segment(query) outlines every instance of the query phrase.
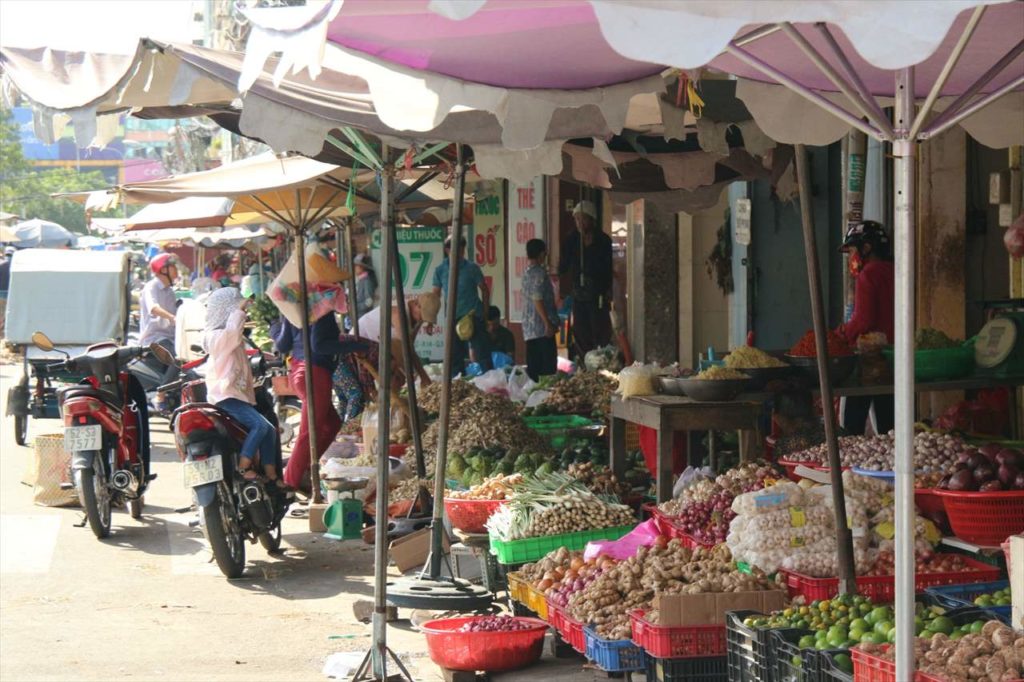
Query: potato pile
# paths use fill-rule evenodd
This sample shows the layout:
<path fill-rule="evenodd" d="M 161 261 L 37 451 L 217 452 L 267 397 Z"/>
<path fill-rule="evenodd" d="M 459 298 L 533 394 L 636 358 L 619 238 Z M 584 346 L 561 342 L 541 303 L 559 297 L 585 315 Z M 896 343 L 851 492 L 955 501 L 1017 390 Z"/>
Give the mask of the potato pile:
<path fill-rule="evenodd" d="M 940 632 L 929 638 L 915 638 L 915 659 L 919 670 L 943 682 L 1008 682 L 1021 679 L 1024 674 L 1024 639 L 1003 623 L 994 620 L 986 623 L 980 632 L 966 635 L 955 641 Z M 860 644 L 859 649 L 890 661 L 894 660 L 894 649 L 886 645 Z"/>

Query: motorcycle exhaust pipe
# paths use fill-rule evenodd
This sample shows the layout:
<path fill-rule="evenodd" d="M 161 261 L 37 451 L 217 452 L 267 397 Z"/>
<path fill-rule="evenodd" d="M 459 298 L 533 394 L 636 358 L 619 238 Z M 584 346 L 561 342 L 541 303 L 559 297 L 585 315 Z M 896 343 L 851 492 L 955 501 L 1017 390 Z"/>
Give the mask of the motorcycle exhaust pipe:
<path fill-rule="evenodd" d="M 111 484 L 113 488 L 121 492 L 126 492 L 137 488 L 137 479 L 130 471 L 122 470 L 115 471 L 111 478 Z"/>
<path fill-rule="evenodd" d="M 241 492 L 245 508 L 254 527 L 261 531 L 270 527 L 273 521 L 273 516 L 271 506 L 261 485 L 254 483 L 249 483 L 242 488 Z"/>

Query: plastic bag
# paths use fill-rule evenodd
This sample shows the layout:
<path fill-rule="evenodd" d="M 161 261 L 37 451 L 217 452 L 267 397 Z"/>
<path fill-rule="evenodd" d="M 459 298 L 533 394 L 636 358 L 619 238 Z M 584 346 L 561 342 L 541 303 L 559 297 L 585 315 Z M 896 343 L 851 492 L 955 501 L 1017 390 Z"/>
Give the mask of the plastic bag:
<path fill-rule="evenodd" d="M 659 529 L 652 518 L 636 526 L 634 530 L 617 540 L 600 540 L 588 542 L 584 551 L 584 560 L 588 561 L 594 558 L 604 555 L 620 561 L 634 556 L 640 547 L 653 545 L 660 534 Z"/>
<path fill-rule="evenodd" d="M 655 384 L 655 370 L 651 367 L 638 363 L 622 370 L 619 376 L 619 386 L 623 397 L 652 395 L 656 393 Z"/>
<path fill-rule="evenodd" d="M 523 367 L 515 367 L 508 376 L 507 383 L 507 388 L 510 399 L 516 402 L 526 402 L 529 398 L 531 393 L 537 384 L 531 380 Z"/>
<path fill-rule="evenodd" d="M 267 294 L 284 317 L 294 326 L 302 326 L 302 309 L 300 303 L 300 294 L 297 251 L 293 251 L 279 273 L 268 287 Z M 343 290 L 336 280 L 324 282 L 321 278 L 328 269 L 321 267 L 317 271 L 307 267 L 307 298 L 309 310 L 309 320 L 311 324 L 325 315 L 339 309 L 344 296 Z M 321 260 L 326 260 L 314 244 L 306 250 L 307 266 L 312 263 L 321 264 Z M 341 272 L 328 262 L 333 271 Z"/>
<path fill-rule="evenodd" d="M 505 371 L 498 369 L 494 369 L 474 377 L 471 381 L 477 388 L 486 393 L 492 393 L 508 395 L 508 386 Z"/>
<path fill-rule="evenodd" d="M 551 394 L 551 391 L 541 390 L 535 390 L 530 393 L 525 403 L 525 407 L 535 407 L 546 402 Z"/>
<path fill-rule="evenodd" d="M 715 476 L 714 472 L 710 467 L 696 468 L 692 466 L 688 466 L 680 475 L 673 486 L 673 497 L 676 498 L 680 496 L 683 491 L 699 481 L 704 479 L 713 480 Z"/>
<path fill-rule="evenodd" d="M 514 359 L 511 355 L 501 352 L 495 351 L 491 353 L 492 366 L 496 369 L 505 369 L 503 368 L 514 366 Z"/>

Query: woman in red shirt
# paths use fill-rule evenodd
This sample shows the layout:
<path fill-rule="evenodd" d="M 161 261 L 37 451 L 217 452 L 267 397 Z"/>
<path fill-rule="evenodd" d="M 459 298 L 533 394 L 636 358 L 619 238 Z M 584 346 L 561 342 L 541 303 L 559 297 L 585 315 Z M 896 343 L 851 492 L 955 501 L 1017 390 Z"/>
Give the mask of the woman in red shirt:
<path fill-rule="evenodd" d="M 889 344 L 894 340 L 894 267 L 891 257 L 891 242 L 883 226 L 875 221 L 863 221 L 848 229 L 841 250 L 851 252 L 851 258 L 857 258 L 862 265 L 855 277 L 855 296 L 853 313 L 849 321 L 839 327 L 838 332 L 844 336 L 851 346 L 864 334 L 878 332 L 885 334 Z M 874 407 L 877 432 L 883 434 L 894 428 L 894 400 L 891 393 L 859 397 L 847 397 L 844 413 L 844 428 L 850 435 L 864 435 L 870 408 Z"/>

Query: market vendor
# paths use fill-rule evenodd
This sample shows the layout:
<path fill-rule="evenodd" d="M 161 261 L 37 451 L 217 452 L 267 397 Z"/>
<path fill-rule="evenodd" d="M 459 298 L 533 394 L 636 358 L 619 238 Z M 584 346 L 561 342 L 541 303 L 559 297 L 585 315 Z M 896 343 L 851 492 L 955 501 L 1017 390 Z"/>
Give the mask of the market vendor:
<path fill-rule="evenodd" d="M 588 351 L 610 344 L 612 330 L 610 316 L 610 299 L 612 284 L 612 239 L 598 227 L 596 208 L 592 201 L 579 201 L 573 210 L 573 215 L 577 229 L 563 242 L 558 271 L 559 275 L 570 275 L 572 280 L 572 333 L 575 354 L 582 359 Z"/>
<path fill-rule="evenodd" d="M 437 316 L 440 309 L 440 299 L 433 293 L 427 292 L 407 301 L 407 318 L 410 325 L 410 337 L 413 345 L 420 330 L 425 327 L 437 324 Z M 392 350 L 394 362 L 400 373 L 404 373 L 404 333 L 401 326 L 398 306 L 394 304 L 391 311 L 392 329 Z M 379 344 L 381 307 L 377 307 L 360 316 L 358 324 L 358 336 Z M 429 384 L 431 380 L 427 374 L 418 355 L 414 353 L 412 359 L 413 369 L 422 384 Z"/>
<path fill-rule="evenodd" d="M 861 335 L 882 332 L 891 343 L 894 338 L 894 265 L 891 258 L 891 241 L 881 223 L 868 220 L 849 227 L 840 250 L 849 253 L 852 271 L 855 277 L 855 294 L 853 314 L 837 331 L 853 346 Z M 892 395 L 878 395 L 846 397 L 843 425 L 850 435 L 864 435 L 870 410 L 874 407 L 876 432 L 883 435 L 894 427 L 894 399 Z"/>
<path fill-rule="evenodd" d="M 488 339 L 492 353 L 502 353 L 512 358 L 513 362 L 516 355 L 515 338 L 512 332 L 506 327 L 501 324 L 501 311 L 497 306 L 491 305 L 488 311 L 486 327 Z"/>

